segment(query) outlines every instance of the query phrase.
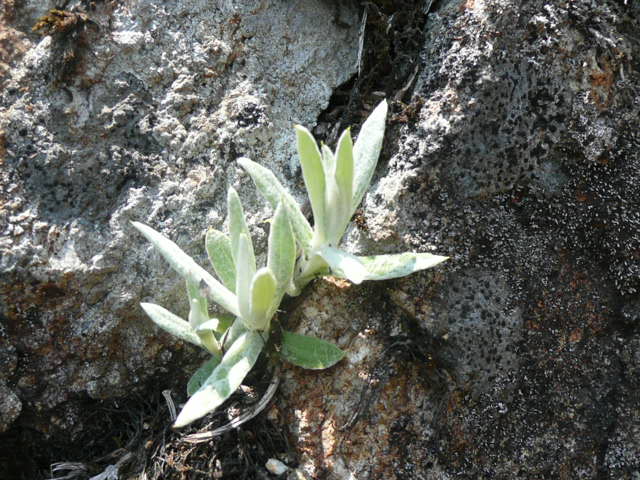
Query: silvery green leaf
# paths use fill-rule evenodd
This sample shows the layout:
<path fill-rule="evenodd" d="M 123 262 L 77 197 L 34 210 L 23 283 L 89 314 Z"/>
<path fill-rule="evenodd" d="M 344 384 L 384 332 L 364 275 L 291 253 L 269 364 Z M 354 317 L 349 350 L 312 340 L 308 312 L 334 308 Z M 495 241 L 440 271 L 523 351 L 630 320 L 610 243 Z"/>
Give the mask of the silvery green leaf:
<path fill-rule="evenodd" d="M 195 329 L 196 334 L 197 334 L 201 341 L 203 346 L 211 353 L 218 356 L 221 352 L 221 347 L 215 335 L 214 330 L 211 326 L 218 326 L 218 321 L 212 321 L 208 320 L 199 324 Z M 193 300 L 191 301 L 195 302 L 198 300 Z"/>
<path fill-rule="evenodd" d="M 305 184 L 313 212 L 314 224 L 314 228 L 317 234 L 324 238 L 324 230 L 323 220 L 325 217 L 325 174 L 321 155 L 316 142 L 311 133 L 305 128 L 301 126 L 296 126 L 298 152 L 302 169 Z"/>
<path fill-rule="evenodd" d="M 264 267 L 256 272 L 251 283 L 251 318 L 253 330 L 263 330 L 267 329 L 272 315 L 277 307 L 280 300 L 276 294 L 277 282 L 273 273 L 268 267 Z"/>
<path fill-rule="evenodd" d="M 309 369 L 323 369 L 331 367 L 343 358 L 346 353 L 331 343 L 318 338 L 284 331 L 282 337 L 282 347 L 280 353 L 283 358 L 294 365 Z"/>
<path fill-rule="evenodd" d="M 326 174 L 325 183 L 325 205 L 326 217 L 323 222 L 326 229 L 326 244 L 335 245 L 339 243 L 344 231 L 340 226 L 345 223 L 344 216 L 343 200 L 341 194 L 336 178 L 336 162 L 335 157 L 331 151 L 326 145 L 322 145 L 322 156 Z"/>
<path fill-rule="evenodd" d="M 240 385 L 243 380 L 255 363 L 264 344 L 264 340 L 258 332 L 249 331 L 244 333 L 235 341 L 224 355 L 220 363 L 197 391 L 189 399 L 175 421 L 174 428 L 180 428 L 213 411 L 227 399 Z"/>
<path fill-rule="evenodd" d="M 217 276 L 230 291 L 235 291 L 235 264 L 232 253 L 231 242 L 228 236 L 218 230 L 212 229 L 208 229 L 205 240 L 205 246 L 208 256 Z"/>
<path fill-rule="evenodd" d="M 211 375 L 214 369 L 219 365 L 221 358 L 218 356 L 213 356 L 203 363 L 190 378 L 187 384 L 187 395 L 190 397 L 198 390 Z"/>
<path fill-rule="evenodd" d="M 353 157 L 353 145 L 349 129 L 346 129 L 340 137 L 336 151 L 336 165 L 335 174 L 336 182 L 343 198 L 348 199 L 350 209 L 353 199 L 354 160 Z"/>
<path fill-rule="evenodd" d="M 226 347 L 233 344 L 242 334 L 248 331 L 242 320 L 240 318 L 236 318 L 233 322 L 228 331 L 222 336 L 221 340 L 224 341 L 223 347 L 227 348 Z"/>
<path fill-rule="evenodd" d="M 193 344 L 199 347 L 204 348 L 200 339 L 188 322 L 164 308 L 156 304 L 150 303 L 140 303 L 141 306 L 147 315 L 151 318 L 154 323 L 167 332 L 183 340 Z"/>
<path fill-rule="evenodd" d="M 335 172 L 336 162 L 334 154 L 328 146 L 322 143 L 321 150 L 321 156 L 323 164 L 324 171 L 325 173 L 325 177 L 334 176 Z"/>
<path fill-rule="evenodd" d="M 277 281 L 278 290 L 281 295 L 289 285 L 291 281 L 295 267 L 296 255 L 296 249 L 295 240 L 288 216 L 288 213 L 282 202 L 277 207 L 271 226 L 268 243 L 268 256 L 267 265 L 274 275 Z"/>
<path fill-rule="evenodd" d="M 195 330 L 200 324 L 209 320 L 208 313 L 208 302 L 205 296 L 203 296 L 199 287 L 199 286 L 188 280 L 186 280 L 186 288 L 189 299 L 190 306 L 189 323 Z"/>
<path fill-rule="evenodd" d="M 382 280 L 403 277 L 415 272 L 433 267 L 445 261 L 449 257 L 435 255 L 428 253 L 405 252 L 398 254 L 358 257 L 367 270 L 367 274 L 364 280 Z"/>
<path fill-rule="evenodd" d="M 239 313 L 236 296 L 201 267 L 190 257 L 173 242 L 152 228 L 138 222 L 132 222 L 132 225 L 137 229 L 149 240 L 176 272 L 192 283 L 198 285 L 204 281 L 207 287 L 208 293 L 214 301 L 230 312 L 235 315 L 239 315 Z"/>
<path fill-rule="evenodd" d="M 250 304 L 250 292 L 251 282 L 256 272 L 255 260 L 250 253 L 251 250 L 250 241 L 245 233 L 239 234 L 236 267 L 236 292 L 238 299 L 239 310 L 241 319 L 248 319 L 251 313 Z"/>
<path fill-rule="evenodd" d="M 243 234 L 249 239 L 249 249 L 246 253 L 254 264 L 255 271 L 255 257 L 252 244 L 243 209 L 240 199 L 235 189 L 229 187 L 227 198 L 228 216 L 228 226 L 230 234 L 231 252 L 236 264 L 238 260 L 239 237 Z"/>
<path fill-rule="evenodd" d="M 196 331 L 200 331 L 209 330 L 215 332 L 219 336 L 225 332 L 233 323 L 235 317 L 228 315 L 220 315 L 216 318 L 213 318 L 199 325 Z"/>
<path fill-rule="evenodd" d="M 364 123 L 356 140 L 353 152 L 354 158 L 354 184 L 353 209 L 357 208 L 369 186 L 375 170 L 382 146 L 385 128 L 385 123 L 387 111 L 387 103 L 384 99 L 374 110 Z"/>
<path fill-rule="evenodd" d="M 368 273 L 365 267 L 357 257 L 344 251 L 328 246 L 324 246 L 319 249 L 319 253 L 324 260 L 329 264 L 332 274 L 339 277 L 347 279 L 356 284 L 358 284 L 365 280 Z"/>
<path fill-rule="evenodd" d="M 288 211 L 289 217 L 293 231 L 300 246 L 305 251 L 309 250 L 313 233 L 311 226 L 303 214 L 295 200 L 277 179 L 272 172 L 247 158 L 241 158 L 238 161 L 251 177 L 259 191 L 271 205 L 275 209 L 280 201 L 283 201 Z"/>

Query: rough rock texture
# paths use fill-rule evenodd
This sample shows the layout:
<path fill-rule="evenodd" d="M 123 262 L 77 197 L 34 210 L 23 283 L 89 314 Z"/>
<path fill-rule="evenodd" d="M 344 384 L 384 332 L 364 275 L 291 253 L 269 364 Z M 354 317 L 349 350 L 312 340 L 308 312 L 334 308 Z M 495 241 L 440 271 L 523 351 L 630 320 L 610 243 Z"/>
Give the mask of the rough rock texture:
<path fill-rule="evenodd" d="M 317 281 L 289 321 L 290 326 L 334 341 L 347 350 L 347 359 L 327 372 L 313 373 L 289 368 L 268 417 L 288 433 L 292 452 L 282 452 L 308 479 L 434 479 L 637 479 L 640 475 L 640 32 L 640 7 L 634 1 L 501 0 L 416 1 L 415 17 L 429 11 L 424 26 L 404 34 L 419 46 L 417 61 L 394 43 L 369 45 L 361 81 L 394 101 L 381 166 L 346 243 L 351 251 L 374 253 L 431 248 L 452 258 L 442 267 L 406 279 L 354 286 L 338 281 Z M 356 10 L 326 2 L 241 2 L 174 2 L 100 2 L 91 16 L 108 37 L 99 37 L 91 23 L 78 31 L 80 61 L 66 66 L 54 54 L 72 48 L 54 35 L 34 44 L 1 95 L 0 130 L 4 130 L 2 184 L 2 358 L 0 422 L 43 429 L 48 422 L 69 433 L 80 427 L 73 396 L 115 397 L 192 361 L 179 344 L 154 330 L 135 307 L 144 298 L 184 311 L 181 284 L 127 225 L 129 219 L 144 219 L 201 259 L 202 231 L 224 220 L 224 192 L 228 183 L 242 190 L 258 243 L 264 250 L 266 212 L 233 162 L 240 154 L 261 160 L 301 194 L 292 146 L 291 122 L 314 125 L 334 89 L 354 73 L 359 23 Z M 382 2 L 369 3 L 368 41 L 375 42 L 402 29 L 408 13 Z M 397 55 L 403 68 L 374 71 L 380 82 L 368 76 L 367 61 Z M 353 90 L 345 116 L 360 94 L 364 111 L 379 93 Z M 45 12 L 25 5 L 33 21 Z"/>
<path fill-rule="evenodd" d="M 70 26 L 51 24 L 44 39 L 30 33 L 32 46 L 1 92 L 0 248 L 2 339 L 3 366 L 1 375 L 0 430 L 6 429 L 23 407 L 25 422 L 41 430 L 75 431 L 77 419 L 64 405 L 87 395 L 95 399 L 123 396 L 133 388 L 180 368 L 181 347 L 146 321 L 137 304 L 151 298 L 184 314 L 183 285 L 131 226 L 129 220 L 142 220 L 163 232 L 203 261 L 203 233 L 208 225 L 222 227 L 228 183 L 243 191 L 258 240 L 265 243 L 264 225 L 259 225 L 268 213 L 234 163 L 238 155 L 247 155 L 275 168 L 283 179 L 295 184 L 299 179 L 293 165 L 293 123 L 311 124 L 326 105 L 334 88 L 346 80 L 355 67 L 356 11 L 316 1 L 293 8 L 284 2 L 199 2 L 96 2 L 98 6 L 68 5 L 67 12 L 77 8 Z M 23 2 L 13 16 L 29 29 L 48 9 L 39 2 Z M 60 406 L 62 413 L 51 420 L 52 410 Z"/>

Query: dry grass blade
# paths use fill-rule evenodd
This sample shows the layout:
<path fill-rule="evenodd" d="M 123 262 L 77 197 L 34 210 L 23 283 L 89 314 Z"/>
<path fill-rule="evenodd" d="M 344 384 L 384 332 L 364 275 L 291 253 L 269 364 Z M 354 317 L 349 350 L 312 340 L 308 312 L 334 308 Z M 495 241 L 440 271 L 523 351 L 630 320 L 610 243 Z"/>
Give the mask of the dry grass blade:
<path fill-rule="evenodd" d="M 171 394 L 171 390 L 164 390 L 163 389 L 162 394 L 165 399 L 170 415 L 171 420 L 173 423 L 176 419 L 177 415 L 175 405 L 172 398 Z"/>
<path fill-rule="evenodd" d="M 56 462 L 51 465 L 51 473 L 52 477 L 46 480 L 69 480 L 86 477 L 87 473 L 89 470 L 88 466 L 84 463 L 80 462 Z M 56 476 L 64 472 L 68 472 L 63 476 Z"/>

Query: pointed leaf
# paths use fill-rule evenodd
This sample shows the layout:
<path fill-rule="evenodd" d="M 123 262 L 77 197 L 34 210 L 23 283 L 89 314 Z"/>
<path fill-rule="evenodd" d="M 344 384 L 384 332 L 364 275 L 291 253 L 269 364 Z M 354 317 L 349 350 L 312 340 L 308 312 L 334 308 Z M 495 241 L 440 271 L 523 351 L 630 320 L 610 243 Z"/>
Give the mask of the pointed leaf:
<path fill-rule="evenodd" d="M 227 348 L 228 346 L 233 345 L 236 340 L 243 334 L 248 331 L 248 330 L 240 318 L 236 318 L 231 326 L 221 340 L 224 340 L 223 348 Z"/>
<path fill-rule="evenodd" d="M 311 226 L 303 214 L 295 200 L 287 190 L 282 185 L 271 171 L 252 161 L 247 158 L 242 158 L 237 161 L 247 172 L 251 177 L 259 191 L 271 205 L 275 209 L 280 201 L 283 201 L 288 211 L 289 217 L 293 231 L 300 246 L 305 251 L 309 250 L 313 233 Z"/>
<path fill-rule="evenodd" d="M 236 296 L 201 267 L 190 257 L 173 242 L 152 228 L 138 222 L 132 222 L 132 225 L 137 229 L 149 240 L 176 272 L 192 283 L 200 286 L 204 280 L 207 288 L 207 292 L 213 300 L 227 310 L 235 315 L 239 314 Z"/>
<path fill-rule="evenodd" d="M 295 266 L 296 256 L 296 249 L 295 240 L 288 216 L 288 212 L 281 201 L 276 210 L 271 226 L 268 243 L 268 255 L 267 266 L 273 273 L 277 281 L 278 290 L 280 296 L 284 292 L 291 282 Z"/>
<path fill-rule="evenodd" d="M 308 369 L 323 369 L 331 367 L 344 357 L 346 353 L 331 343 L 318 338 L 284 331 L 282 337 L 282 348 L 280 353 L 283 358 L 293 364 Z"/>
<path fill-rule="evenodd" d="M 385 128 L 385 123 L 387 111 L 387 103 L 384 99 L 374 110 L 362 126 L 354 147 L 354 184 L 353 209 L 357 208 L 369 186 L 374 173 L 382 146 Z"/>
<path fill-rule="evenodd" d="M 331 151 L 326 145 L 322 145 L 322 156 L 326 174 L 325 183 L 326 181 L 325 192 L 325 205 L 326 217 L 324 221 L 326 232 L 326 243 L 332 246 L 337 246 L 344 232 L 340 227 L 344 222 L 344 211 L 341 193 L 336 180 L 336 162 L 335 157 Z"/>
<path fill-rule="evenodd" d="M 221 347 L 215 335 L 215 331 L 212 327 L 214 326 L 217 327 L 219 322 L 215 321 L 207 321 L 202 323 L 197 327 L 195 329 L 196 334 L 197 334 L 201 341 L 203 346 L 211 353 L 215 355 L 221 355 Z"/>
<path fill-rule="evenodd" d="M 211 375 L 214 370 L 220 363 L 221 357 L 217 356 L 213 356 L 206 361 L 196 370 L 187 383 L 187 395 L 190 397 L 198 390 Z"/>
<path fill-rule="evenodd" d="M 230 291 L 235 291 L 235 264 L 232 253 L 231 242 L 228 236 L 218 230 L 212 229 L 208 229 L 205 240 L 205 246 L 208 256 L 217 276 Z"/>
<path fill-rule="evenodd" d="M 347 279 L 356 284 L 361 283 L 366 277 L 368 273 L 361 261 L 356 256 L 335 248 L 327 246 L 323 246 L 318 252 L 322 257 L 330 266 L 332 274 L 339 277 Z"/>
<path fill-rule="evenodd" d="M 151 318 L 154 323 L 167 332 L 183 340 L 193 344 L 199 347 L 204 348 L 200 339 L 189 323 L 161 306 L 151 303 L 140 303 L 141 306 L 147 315 Z"/>
<path fill-rule="evenodd" d="M 433 267 L 445 261 L 449 257 L 435 255 L 428 253 L 424 253 L 405 252 L 400 254 L 380 255 L 376 256 L 358 257 L 367 270 L 367 274 L 364 280 L 382 280 L 403 277 L 415 272 Z"/>
<path fill-rule="evenodd" d="M 264 330 L 268 329 L 269 321 L 279 304 L 279 299 L 276 295 L 277 283 L 272 271 L 267 266 L 259 270 L 255 275 L 252 281 L 251 288 L 251 314 L 252 330 Z"/>
<path fill-rule="evenodd" d="M 322 143 L 321 150 L 321 156 L 324 170 L 325 174 L 325 178 L 328 177 L 335 177 L 335 172 L 336 162 L 334 154 L 328 146 Z"/>
<path fill-rule="evenodd" d="M 250 253 L 251 251 L 250 242 L 246 234 L 242 233 L 239 237 L 238 242 L 238 248 L 236 280 L 236 292 L 238 299 L 239 310 L 241 318 L 248 319 L 251 313 L 250 306 L 250 294 L 251 282 L 256 272 L 255 260 Z"/>
<path fill-rule="evenodd" d="M 305 184 L 313 212 L 314 224 L 314 231 L 323 238 L 324 232 L 324 228 L 323 221 L 325 217 L 325 206 L 324 202 L 325 194 L 325 174 L 320 152 L 313 136 L 307 129 L 301 126 L 296 126 L 298 152 L 302 169 Z"/>
<path fill-rule="evenodd" d="M 258 332 L 245 332 L 238 338 L 224 355 L 220 363 L 213 371 L 209 377 L 187 402 L 174 423 L 174 428 L 180 428 L 202 417 L 215 409 L 220 405 L 236 390 L 255 363 L 264 344 L 264 340 Z"/>
<path fill-rule="evenodd" d="M 353 199 L 353 184 L 354 172 L 353 145 L 349 129 L 345 129 L 338 142 L 336 153 L 336 167 L 335 174 L 336 182 L 343 198 L 348 199 L 350 209 Z"/>
<path fill-rule="evenodd" d="M 186 288 L 190 304 L 189 323 L 195 330 L 200 324 L 209 320 L 208 313 L 208 302 L 205 296 L 203 296 L 199 286 L 193 283 L 189 280 L 186 280 Z"/>
<path fill-rule="evenodd" d="M 220 315 L 216 318 L 213 318 L 203 323 L 198 326 L 197 331 L 204 330 L 210 330 L 220 335 L 224 333 L 233 323 L 236 317 L 229 315 Z"/>
<path fill-rule="evenodd" d="M 238 263 L 238 252 L 240 235 L 244 234 L 249 240 L 249 250 L 244 254 L 248 254 L 255 268 L 255 257 L 252 243 L 241 202 L 237 192 L 231 186 L 228 191 L 227 199 L 228 215 L 228 226 L 230 234 L 231 252 L 236 264 Z"/>

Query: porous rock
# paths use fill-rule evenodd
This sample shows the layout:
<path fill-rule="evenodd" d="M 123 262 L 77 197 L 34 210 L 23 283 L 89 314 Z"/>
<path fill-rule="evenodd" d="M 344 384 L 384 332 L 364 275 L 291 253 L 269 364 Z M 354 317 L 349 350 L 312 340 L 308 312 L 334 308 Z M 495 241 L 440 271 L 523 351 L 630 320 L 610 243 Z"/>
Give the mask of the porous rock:
<path fill-rule="evenodd" d="M 638 309 L 639 268 L 640 142 L 639 6 L 627 1 L 449 0 L 421 4 L 427 23 L 416 34 L 422 41 L 417 64 L 403 69 L 417 74 L 404 91 L 384 91 L 392 101 L 387 138 L 378 174 L 345 244 L 350 251 L 372 254 L 412 249 L 449 255 L 452 259 L 436 269 L 407 278 L 357 286 L 333 279 L 316 282 L 288 322 L 289 327 L 333 341 L 348 353 L 342 362 L 322 373 L 288 368 L 268 417 L 287 431 L 298 462 L 289 477 L 398 479 L 505 478 L 632 479 L 638 477 L 640 436 Z M 230 11 L 217 12 L 232 22 L 199 30 L 200 23 L 180 20 L 194 14 L 203 22 L 213 21 L 196 1 L 160 9 L 142 1 L 137 10 L 149 20 L 144 29 L 126 9 L 113 11 L 113 45 L 97 43 L 98 60 L 86 67 L 105 73 L 108 81 L 94 84 L 91 96 L 77 84 L 45 98 L 43 76 L 52 47 L 46 38 L 30 52 L 14 77 L 17 86 L 3 94 L 5 128 L 17 208 L 28 200 L 39 206 L 8 214 L 10 247 L 2 259 L 16 307 L 6 307 L 9 337 L 21 355 L 14 373 L 4 380 L 27 408 L 64 402 L 65 389 L 39 391 L 29 363 L 43 357 L 56 382 L 100 397 L 159 373 L 179 349 L 167 337 L 155 335 L 135 306 L 141 298 L 179 306 L 182 285 L 126 226 L 127 220 L 144 218 L 202 260 L 200 245 L 205 226 L 222 224 L 225 184 L 242 187 L 260 250 L 264 251 L 263 210 L 232 163 L 240 153 L 259 158 L 299 193 L 287 115 L 295 111 L 295 121 L 311 126 L 330 91 L 352 71 L 358 21 L 320 22 L 310 34 L 317 51 L 293 37 L 287 58 L 276 57 L 264 78 L 254 78 L 250 67 L 266 60 L 250 52 L 269 49 L 272 38 L 249 35 L 260 16 L 257 2 L 241 12 L 239 24 Z M 110 340 L 117 325 L 121 330 L 117 349 L 104 342 L 98 350 L 73 341 L 81 335 Z M 189 50 L 183 39 L 219 31 L 208 46 Z M 370 3 L 388 14 L 382 32 L 399 28 L 385 2 Z M 272 88 L 276 71 L 283 72 L 291 89 Z M 77 170 L 92 192 L 102 187 L 104 196 L 83 195 Z M 93 352 L 88 366 L 73 370 L 75 357 Z M 38 175 L 36 166 L 50 168 L 56 181 L 46 189 L 48 175 Z M 54 335 L 65 335 L 72 341 L 50 347 Z M 130 352 L 119 364 L 109 352 Z M 316 15 L 305 7 L 296 22 Z M 106 182 L 81 172 L 101 172 Z M 108 61 L 110 48 L 123 53 Z"/>
<path fill-rule="evenodd" d="M 241 191 L 258 245 L 266 242 L 263 221 L 270 213 L 234 162 L 244 154 L 272 168 L 299 195 L 298 172 L 292 168 L 294 152 L 293 123 L 311 125 L 328 101 L 333 89 L 348 78 L 355 67 L 356 15 L 349 7 L 340 9 L 340 24 L 335 23 L 335 6 L 319 1 L 304 2 L 295 8 L 285 2 L 216 2 L 192 0 L 177 2 L 66 2 L 66 27 L 51 21 L 42 38 L 29 30 L 54 6 L 40 2 L 16 2 L 8 23 L 29 40 L 29 49 L 7 78 L 0 94 L 0 275 L 2 340 L 18 352 L 17 364 L 8 372 L 2 367 L 3 401 L 0 407 L 0 429 L 8 428 L 22 405 L 24 422 L 46 433 L 78 431 L 78 417 L 69 413 L 74 400 L 116 398 L 144 389 L 144 384 L 162 377 L 178 378 L 182 390 L 196 352 L 157 330 L 138 308 L 141 300 L 157 302 L 184 316 L 187 309 L 182 282 L 131 226 L 130 220 L 142 221 L 164 233 L 205 265 L 203 234 L 208 226 L 222 228 L 226 208 L 225 195 L 229 184 Z M 49 420 L 54 409 L 62 409 L 65 420 L 54 428 Z"/>
<path fill-rule="evenodd" d="M 435 2 L 427 18 L 419 72 L 407 104 L 396 104 L 391 117 L 383 167 L 364 203 L 362 218 L 352 227 L 347 243 L 352 252 L 385 253 L 410 248 L 450 255 L 451 259 L 436 270 L 382 286 L 372 294 L 355 287 L 343 295 L 328 292 L 332 305 L 303 320 L 302 327 L 331 332 L 347 321 L 366 337 L 366 349 L 355 340 L 333 378 L 295 377 L 289 402 L 296 410 L 286 418 L 300 439 L 309 475 L 315 478 L 529 479 L 534 478 L 636 478 L 640 472 L 637 358 L 640 177 L 639 42 L 640 10 L 632 2 L 460 1 Z M 343 301 L 343 312 L 329 313 Z M 307 391 L 297 385 L 313 381 Z"/>

